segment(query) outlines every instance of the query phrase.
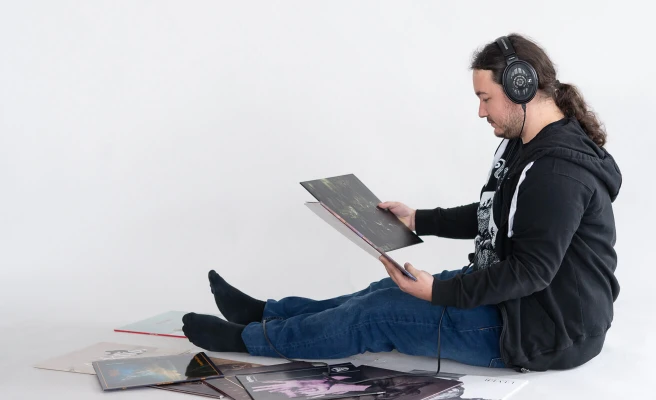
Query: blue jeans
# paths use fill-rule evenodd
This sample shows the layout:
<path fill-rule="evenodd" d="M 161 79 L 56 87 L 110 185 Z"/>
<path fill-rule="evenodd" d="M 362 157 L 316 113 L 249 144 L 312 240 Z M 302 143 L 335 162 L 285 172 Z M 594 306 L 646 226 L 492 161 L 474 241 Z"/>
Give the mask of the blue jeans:
<path fill-rule="evenodd" d="M 410 355 L 437 357 L 438 326 L 444 308 L 402 292 L 390 278 L 385 278 L 356 293 L 325 300 L 315 300 L 298 297 L 287 297 L 277 301 L 267 300 L 262 318 L 266 321 L 266 332 L 269 339 L 278 351 L 288 358 L 313 359 L 345 358 L 366 352 L 388 352 L 393 350 Z M 499 348 L 502 319 L 497 306 L 489 305 L 470 309 L 446 308 L 441 327 L 441 357 L 471 365 L 489 367 L 504 367 Z M 242 334 L 242 338 L 250 354 L 258 356 L 279 357 L 265 339 L 261 321 L 247 324 Z M 462 271 L 456 270 L 434 275 L 435 279 L 447 280 Z"/>

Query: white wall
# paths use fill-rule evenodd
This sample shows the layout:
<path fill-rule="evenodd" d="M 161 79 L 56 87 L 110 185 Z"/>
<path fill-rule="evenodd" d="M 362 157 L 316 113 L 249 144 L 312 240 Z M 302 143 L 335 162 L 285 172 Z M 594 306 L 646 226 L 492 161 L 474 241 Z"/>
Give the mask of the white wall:
<path fill-rule="evenodd" d="M 399 200 L 415 207 L 455 206 L 476 200 L 498 142 L 485 120 L 479 120 L 468 65 L 473 50 L 501 35 L 519 31 L 541 43 L 558 66 L 560 81 L 577 84 L 609 130 L 609 148 L 624 173 L 624 186 L 615 207 L 618 229 L 619 276 L 622 287 L 616 317 L 629 333 L 632 321 L 620 311 L 638 308 L 651 292 L 654 213 L 650 208 L 655 192 L 650 164 L 654 147 L 652 75 L 654 30 L 650 15 L 638 2 L 522 2 L 396 2 L 319 1 L 1 1 L 0 14 L 0 328 L 36 320 L 125 323 L 168 309 L 216 312 L 205 275 L 212 267 L 241 289 L 260 299 L 294 295 L 322 298 L 350 292 L 386 275 L 381 264 L 341 237 L 302 205 L 312 198 L 298 182 L 353 172 L 383 200 Z M 462 267 L 474 243 L 427 238 L 425 244 L 395 252 L 396 258 L 432 272 Z"/>

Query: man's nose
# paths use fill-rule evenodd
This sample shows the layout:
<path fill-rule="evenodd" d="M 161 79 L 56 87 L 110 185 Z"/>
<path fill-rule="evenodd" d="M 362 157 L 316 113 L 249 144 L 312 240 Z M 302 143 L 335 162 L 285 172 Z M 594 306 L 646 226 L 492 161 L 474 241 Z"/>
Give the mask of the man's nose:
<path fill-rule="evenodd" d="M 481 103 L 479 107 L 478 114 L 480 118 L 486 118 L 488 115 L 486 110 L 482 103 Z"/>

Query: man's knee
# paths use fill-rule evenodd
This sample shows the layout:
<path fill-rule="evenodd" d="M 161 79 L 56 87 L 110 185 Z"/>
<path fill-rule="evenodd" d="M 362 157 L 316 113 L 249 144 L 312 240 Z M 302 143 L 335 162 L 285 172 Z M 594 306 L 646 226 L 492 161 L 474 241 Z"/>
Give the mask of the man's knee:
<path fill-rule="evenodd" d="M 365 295 L 353 298 L 344 304 L 345 308 L 349 315 L 361 317 L 364 316 L 370 316 L 374 314 L 379 314 L 390 310 L 391 306 L 396 302 L 403 301 L 400 295 L 404 294 L 395 283 L 394 287 L 382 288 L 371 292 Z"/>
<path fill-rule="evenodd" d="M 378 290 L 361 297 L 354 298 L 345 304 L 346 308 L 345 311 L 348 318 L 363 321 L 383 321 L 394 320 L 408 316 L 416 316 L 417 311 L 427 306 L 436 311 L 441 307 L 432 306 L 427 302 L 402 291 L 395 284 L 395 287 Z"/>

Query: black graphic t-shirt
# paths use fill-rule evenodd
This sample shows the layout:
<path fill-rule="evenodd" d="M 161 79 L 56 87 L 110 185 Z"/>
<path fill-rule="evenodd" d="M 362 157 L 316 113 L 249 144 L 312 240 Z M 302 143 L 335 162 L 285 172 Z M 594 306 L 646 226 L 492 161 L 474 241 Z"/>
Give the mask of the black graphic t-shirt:
<path fill-rule="evenodd" d="M 486 183 L 481 192 L 480 204 L 477 211 L 478 221 L 478 233 L 475 239 L 475 255 L 473 265 L 474 270 L 486 268 L 499 261 L 499 259 L 494 249 L 494 245 L 498 228 L 495 219 L 493 205 L 494 196 L 501 182 L 508 170 L 516 158 L 520 147 L 519 139 L 504 140 L 498 148 Z"/>

